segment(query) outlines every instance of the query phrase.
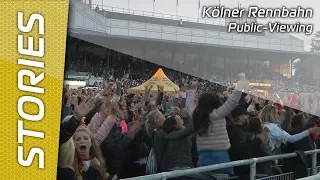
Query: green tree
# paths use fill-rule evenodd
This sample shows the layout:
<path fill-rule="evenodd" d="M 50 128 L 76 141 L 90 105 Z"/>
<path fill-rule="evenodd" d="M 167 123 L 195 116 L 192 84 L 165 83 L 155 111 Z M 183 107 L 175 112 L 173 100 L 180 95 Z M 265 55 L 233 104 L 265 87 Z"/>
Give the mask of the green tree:
<path fill-rule="evenodd" d="M 311 50 L 309 51 L 316 53 L 320 53 L 320 31 L 317 31 L 313 36 L 313 37 L 311 41 Z"/>

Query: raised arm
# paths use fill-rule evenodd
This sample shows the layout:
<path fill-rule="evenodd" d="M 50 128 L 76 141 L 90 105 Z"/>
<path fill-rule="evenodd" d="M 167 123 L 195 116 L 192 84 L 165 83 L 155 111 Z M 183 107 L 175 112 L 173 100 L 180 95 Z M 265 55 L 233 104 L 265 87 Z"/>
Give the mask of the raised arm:
<path fill-rule="evenodd" d="M 104 96 L 108 97 L 108 95 L 113 85 L 113 83 L 109 83 L 106 81 L 104 81 L 104 89 L 98 93 L 95 97 L 96 98 Z"/>
<path fill-rule="evenodd" d="M 60 125 L 60 134 L 59 145 L 60 145 L 66 142 L 71 138 L 81 122 L 80 123 L 81 118 L 86 116 L 94 107 L 94 98 L 87 97 L 79 106 L 76 102 L 74 114 L 71 118 L 70 120 L 65 122 Z"/>
<path fill-rule="evenodd" d="M 210 120 L 214 120 L 222 118 L 224 118 L 232 112 L 236 107 L 237 106 L 242 94 L 242 92 L 247 92 L 248 90 L 248 85 L 246 81 L 245 80 L 245 74 L 240 74 L 239 76 L 240 80 L 237 84 L 234 91 L 224 104 L 217 109 L 213 111 L 210 115 Z"/>
<path fill-rule="evenodd" d="M 195 105 L 194 103 L 196 92 L 196 88 L 194 87 L 191 88 L 190 87 L 187 93 L 186 104 L 186 109 L 187 113 L 190 118 L 191 119 L 192 119 L 193 113 L 195 109 Z"/>
<path fill-rule="evenodd" d="M 66 89 L 67 91 L 64 97 L 68 98 L 67 99 L 66 104 L 64 104 L 62 109 L 61 120 L 62 120 L 67 116 L 71 115 L 73 111 L 72 110 L 71 105 L 72 93 L 70 89 L 69 90 L 69 86 L 67 86 Z"/>
<path fill-rule="evenodd" d="M 150 95 L 150 92 L 153 86 L 150 86 L 146 85 L 145 88 L 145 93 L 142 101 L 143 103 L 146 102 L 146 101 Z"/>
<path fill-rule="evenodd" d="M 78 127 L 79 127 L 80 123 L 80 119 L 74 116 L 72 116 L 69 120 L 60 124 L 60 131 L 59 146 L 66 142 L 71 138 Z"/>
<path fill-rule="evenodd" d="M 139 108 L 144 107 L 145 103 L 150 95 L 150 92 L 153 86 L 150 86 L 146 85 L 145 88 L 145 93 L 142 100 L 139 104 L 138 106 Z"/>
<path fill-rule="evenodd" d="M 120 81 L 117 80 L 116 83 L 116 89 L 115 93 L 112 98 L 112 102 L 116 102 L 120 101 L 121 93 L 121 85 Z"/>
<path fill-rule="evenodd" d="M 87 127 L 91 132 L 91 133 L 95 134 L 98 130 L 100 127 L 102 123 L 106 118 L 101 112 L 100 113 L 96 113 L 92 118 L 90 122 Z"/>
<path fill-rule="evenodd" d="M 94 136 L 99 143 L 102 143 L 107 136 L 108 136 L 111 130 L 116 122 L 117 117 L 113 115 L 111 115 L 106 118 L 108 119 L 105 119 L 97 131 L 94 135 Z"/>
<path fill-rule="evenodd" d="M 192 133 L 193 129 L 193 122 L 192 118 L 187 117 L 189 118 L 189 122 L 185 128 L 180 130 L 177 130 L 173 131 L 166 136 L 165 138 L 171 140 L 178 139 L 182 139 L 189 136 Z"/>
<path fill-rule="evenodd" d="M 78 87 L 77 92 L 78 97 L 82 98 L 81 97 L 82 95 L 82 88 L 84 87 Z"/>
<path fill-rule="evenodd" d="M 272 136 L 276 138 L 279 142 L 281 142 L 285 144 L 288 142 L 290 143 L 294 143 L 301 140 L 302 139 L 309 136 L 311 134 L 319 134 L 320 130 L 320 128 L 316 127 L 310 128 L 309 129 L 297 134 L 293 135 L 291 135 L 286 132 L 279 127 L 277 126 L 275 126 L 273 130 L 270 131 Z"/>
<path fill-rule="evenodd" d="M 161 86 L 158 86 L 158 95 L 156 99 L 156 105 L 160 110 L 161 108 L 161 106 L 163 102 L 164 95 L 163 88 L 165 87 Z"/>

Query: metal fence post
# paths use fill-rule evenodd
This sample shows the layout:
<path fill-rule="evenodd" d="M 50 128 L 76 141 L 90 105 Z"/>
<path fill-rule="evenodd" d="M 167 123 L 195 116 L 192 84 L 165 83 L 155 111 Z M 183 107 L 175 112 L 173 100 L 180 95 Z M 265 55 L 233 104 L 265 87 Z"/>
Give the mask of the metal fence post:
<path fill-rule="evenodd" d="M 318 172 L 317 167 L 317 153 L 315 149 L 312 155 L 312 172 L 311 170 L 312 174 L 312 175 L 316 175 L 318 173 L 317 170 Z"/>
<path fill-rule="evenodd" d="M 250 180 L 255 180 L 256 174 L 256 163 L 257 165 L 256 161 L 257 163 L 257 158 L 252 158 L 253 162 L 254 163 L 250 164 Z"/>

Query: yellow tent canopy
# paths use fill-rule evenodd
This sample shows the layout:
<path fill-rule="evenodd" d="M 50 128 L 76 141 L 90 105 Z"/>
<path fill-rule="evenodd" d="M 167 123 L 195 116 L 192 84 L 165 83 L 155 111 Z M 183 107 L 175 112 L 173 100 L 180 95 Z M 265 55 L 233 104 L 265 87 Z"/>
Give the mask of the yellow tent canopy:
<path fill-rule="evenodd" d="M 148 80 L 139 86 L 128 89 L 128 92 L 131 93 L 143 93 L 145 90 L 145 86 L 148 85 L 148 87 L 153 86 L 151 90 L 153 93 L 157 91 L 158 90 L 157 86 L 163 86 L 164 88 L 164 92 L 166 92 L 169 94 L 175 93 L 175 88 L 178 92 L 179 91 L 179 87 L 170 80 L 165 74 L 162 69 L 163 68 L 159 68 L 155 74 Z"/>

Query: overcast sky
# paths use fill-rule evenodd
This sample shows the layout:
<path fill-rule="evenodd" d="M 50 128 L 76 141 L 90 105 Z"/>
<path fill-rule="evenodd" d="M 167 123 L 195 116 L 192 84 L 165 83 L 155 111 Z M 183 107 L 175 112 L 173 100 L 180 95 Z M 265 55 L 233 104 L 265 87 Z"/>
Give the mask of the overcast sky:
<path fill-rule="evenodd" d="M 314 14 L 312 19 L 276 19 L 284 23 L 294 23 L 299 22 L 302 24 L 313 24 L 314 26 L 313 30 L 315 32 L 320 29 L 320 1 L 316 0 L 240 0 L 241 6 L 246 9 L 249 6 L 256 5 L 260 7 L 264 7 L 279 8 L 283 6 L 290 8 L 295 8 L 298 6 L 305 8 L 314 8 Z M 92 3 L 106 6 L 123 8 L 127 9 L 129 4 L 130 9 L 152 12 L 153 10 L 153 0 L 92 0 Z M 198 18 L 198 0 L 179 0 L 178 15 L 182 16 Z M 176 15 L 176 8 L 177 0 L 155 0 L 155 12 L 158 13 Z M 291 34 L 297 37 L 304 40 L 305 44 L 305 50 L 309 51 L 312 36 L 307 36 L 302 33 L 298 34 Z M 221 0 L 220 3 L 223 6 L 232 8 L 238 6 L 238 0 Z M 206 5 L 218 5 L 220 0 L 200 0 L 201 6 Z M 271 20 L 265 19 L 260 20 L 264 22 L 268 22 Z"/>

